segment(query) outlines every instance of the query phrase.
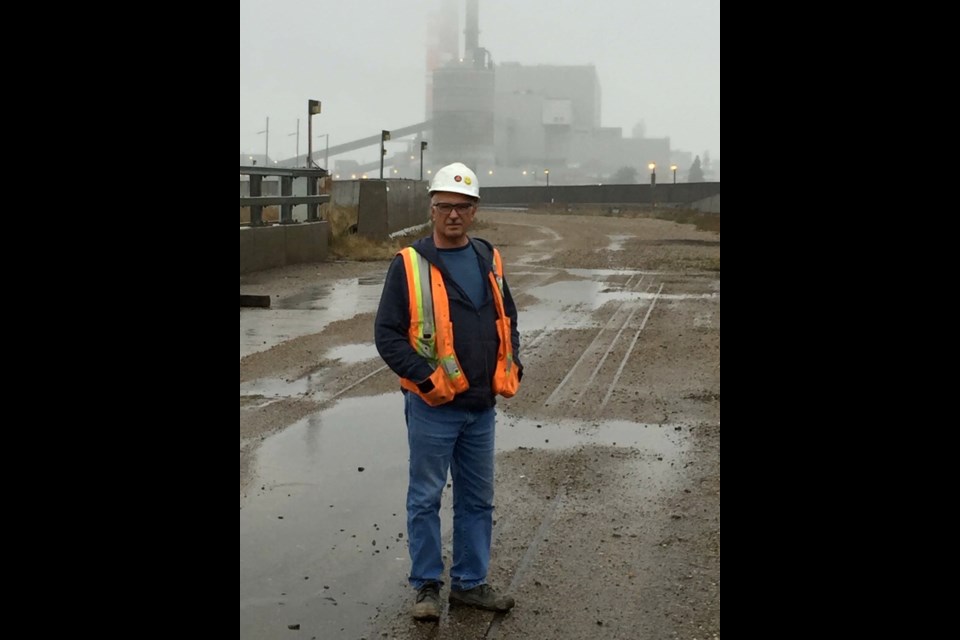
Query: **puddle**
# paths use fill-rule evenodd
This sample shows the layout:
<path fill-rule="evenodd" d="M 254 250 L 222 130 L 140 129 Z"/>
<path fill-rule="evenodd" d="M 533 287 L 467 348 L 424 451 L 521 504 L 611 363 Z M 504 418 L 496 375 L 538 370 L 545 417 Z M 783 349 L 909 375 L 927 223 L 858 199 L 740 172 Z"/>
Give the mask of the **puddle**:
<path fill-rule="evenodd" d="M 240 396 L 260 396 L 264 400 L 261 404 L 267 404 L 275 399 L 281 398 L 304 397 L 312 396 L 316 391 L 316 386 L 313 382 L 313 376 L 309 375 L 292 381 L 275 378 L 263 378 L 240 384 Z"/>
<path fill-rule="evenodd" d="M 308 287 L 295 295 L 271 300 L 271 309 L 240 308 L 240 358 L 250 354 L 265 350 L 290 339 L 319 332 L 330 323 L 351 318 L 360 314 L 374 312 L 378 306 L 382 287 L 382 278 L 350 278 Z"/>
<path fill-rule="evenodd" d="M 498 415 L 497 430 L 497 451 L 513 450 L 521 447 L 551 450 L 565 449 L 587 444 L 635 448 L 646 454 L 654 454 L 663 458 L 666 464 L 647 466 L 647 478 L 665 483 L 673 472 L 669 463 L 679 459 L 686 447 L 686 442 L 683 436 L 684 426 L 671 424 L 649 424 L 626 421 L 598 421 L 564 420 L 547 422 L 514 417 L 502 410 Z"/>
<path fill-rule="evenodd" d="M 407 446 L 401 393 L 345 399 L 263 441 L 257 456 L 256 477 L 240 509 L 240 638 L 283 637 L 289 625 L 299 624 L 317 638 L 360 637 L 380 604 L 406 589 L 408 563 L 404 504 L 407 480 Z M 540 422 L 511 416 L 502 403 L 497 426 L 497 450 L 504 451 L 521 447 L 559 450 L 587 443 L 638 448 L 643 455 L 663 458 L 661 463 L 644 466 L 653 483 L 643 483 L 650 490 L 670 479 L 686 446 L 683 432 L 670 425 L 647 425 L 628 422 Z M 446 530 L 450 525 L 450 496 L 445 494 L 442 518 Z"/>
<path fill-rule="evenodd" d="M 623 251 L 625 241 L 635 237 L 631 235 L 612 235 L 608 236 L 610 240 L 610 244 L 603 250 L 608 251 Z"/>
<path fill-rule="evenodd" d="M 343 362 L 352 364 L 380 358 L 379 354 L 374 343 L 365 343 L 363 344 L 350 344 L 337 347 L 326 352 L 323 356 L 324 359 L 333 360 L 339 360 Z"/>
<path fill-rule="evenodd" d="M 604 280 L 573 280 L 557 282 L 532 288 L 523 291 L 539 299 L 535 305 L 527 305 L 520 318 L 521 330 L 531 330 L 547 326 L 545 320 L 550 320 L 552 328 L 564 328 L 562 319 L 557 327 L 557 313 L 575 306 L 582 311 L 594 311 L 611 302 L 648 301 L 655 299 L 663 300 L 686 300 L 719 299 L 720 293 L 675 294 L 667 292 L 657 293 L 658 287 L 653 284 L 653 280 L 632 284 L 640 290 L 634 290 L 621 284 L 608 282 Z M 570 313 L 569 326 L 582 326 L 582 319 Z"/>
<path fill-rule="evenodd" d="M 240 384 L 240 397 L 258 396 L 263 398 L 261 406 L 279 398 L 306 398 L 319 402 L 323 402 L 334 397 L 320 389 L 329 381 L 330 369 L 326 367 L 319 367 L 313 372 L 294 380 L 275 378 L 258 378 Z M 345 363 L 353 364 L 375 359 L 382 364 L 374 343 L 341 345 L 324 353 L 323 360 L 340 360 Z"/>

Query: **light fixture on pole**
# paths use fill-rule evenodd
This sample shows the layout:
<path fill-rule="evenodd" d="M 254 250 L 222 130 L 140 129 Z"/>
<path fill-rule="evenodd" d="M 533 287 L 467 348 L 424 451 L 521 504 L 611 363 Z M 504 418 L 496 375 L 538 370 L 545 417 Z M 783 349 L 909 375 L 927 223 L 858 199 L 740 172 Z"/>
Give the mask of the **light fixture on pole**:
<path fill-rule="evenodd" d="M 420 180 L 423 181 L 423 152 L 427 149 L 428 145 L 428 141 L 421 141 L 420 146 Z"/>
<path fill-rule="evenodd" d="M 317 100 L 308 99 L 308 150 L 306 167 L 309 168 L 315 164 L 312 157 L 312 142 L 313 138 L 312 129 L 312 116 L 321 113 L 321 102 Z M 307 195 L 312 196 L 317 195 L 320 189 L 319 178 L 308 177 L 307 182 Z M 319 220 L 319 204 L 313 203 L 307 205 L 307 220 L 310 222 L 315 222 Z"/>
<path fill-rule="evenodd" d="M 656 164 L 652 162 L 647 165 L 650 170 L 651 200 L 654 207 L 656 206 L 655 201 L 654 192 L 656 184 Z"/>
<path fill-rule="evenodd" d="M 384 142 L 390 140 L 390 132 L 387 130 L 382 130 L 381 135 L 381 143 L 380 148 L 381 152 L 380 159 L 380 179 L 384 179 L 383 178 L 384 157 L 386 153 Z"/>
<path fill-rule="evenodd" d="M 321 102 L 317 100 L 308 100 L 308 154 L 306 167 L 310 167 L 313 162 L 312 153 L 312 142 L 313 138 L 312 129 L 312 116 L 321 113 Z"/>
<path fill-rule="evenodd" d="M 676 174 L 678 166 L 676 164 L 672 164 L 670 168 L 671 168 L 673 176 L 673 184 L 676 184 Z"/>
<path fill-rule="evenodd" d="M 550 173 L 549 169 L 548 169 L 544 171 L 544 172 L 546 179 L 546 185 L 549 189 L 550 181 Z"/>

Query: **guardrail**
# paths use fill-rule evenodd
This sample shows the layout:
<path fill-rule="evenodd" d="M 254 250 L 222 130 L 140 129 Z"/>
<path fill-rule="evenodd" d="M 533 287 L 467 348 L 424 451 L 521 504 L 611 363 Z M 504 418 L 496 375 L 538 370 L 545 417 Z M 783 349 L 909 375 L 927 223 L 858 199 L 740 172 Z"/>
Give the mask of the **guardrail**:
<path fill-rule="evenodd" d="M 250 166 L 240 166 L 240 176 L 249 175 L 250 188 L 249 197 L 240 196 L 240 207 L 251 207 L 250 226 L 255 227 L 263 226 L 262 212 L 264 206 L 280 206 L 280 224 L 293 224 L 293 209 L 295 205 L 306 204 L 308 208 L 307 222 L 319 221 L 319 205 L 330 201 L 330 194 L 319 194 L 319 180 L 330 174 L 326 169 L 318 168 L 314 169 L 302 168 L 291 169 Z M 280 177 L 280 196 L 262 196 L 263 177 Z M 293 196 L 293 179 L 306 179 L 306 196 Z"/>

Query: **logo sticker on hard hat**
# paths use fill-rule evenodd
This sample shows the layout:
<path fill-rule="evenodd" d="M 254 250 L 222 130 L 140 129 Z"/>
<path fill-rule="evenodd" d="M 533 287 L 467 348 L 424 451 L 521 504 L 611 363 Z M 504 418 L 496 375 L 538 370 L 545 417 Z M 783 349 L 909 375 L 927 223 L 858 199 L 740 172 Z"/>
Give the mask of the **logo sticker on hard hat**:
<path fill-rule="evenodd" d="M 456 182 L 460 182 L 462 179 L 460 175 L 456 175 L 454 178 L 455 183 Z"/>
<path fill-rule="evenodd" d="M 467 185 L 471 185 L 472 183 L 470 177 L 466 177 L 465 176 L 464 181 Z"/>

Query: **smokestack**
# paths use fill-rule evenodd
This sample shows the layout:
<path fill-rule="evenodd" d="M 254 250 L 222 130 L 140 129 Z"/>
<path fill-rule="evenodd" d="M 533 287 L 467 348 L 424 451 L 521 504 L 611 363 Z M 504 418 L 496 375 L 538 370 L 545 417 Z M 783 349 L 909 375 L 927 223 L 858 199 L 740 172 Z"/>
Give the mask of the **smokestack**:
<path fill-rule="evenodd" d="M 464 59 L 476 62 L 476 56 L 479 49 L 479 30 L 478 7 L 478 0 L 466 0 L 465 42 Z"/>
<path fill-rule="evenodd" d="M 433 76 L 435 70 L 460 58 L 459 47 L 459 11 L 456 3 L 445 0 L 430 14 L 427 34 L 425 119 L 430 120 L 433 116 Z"/>

